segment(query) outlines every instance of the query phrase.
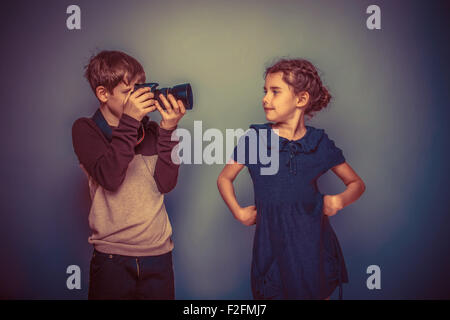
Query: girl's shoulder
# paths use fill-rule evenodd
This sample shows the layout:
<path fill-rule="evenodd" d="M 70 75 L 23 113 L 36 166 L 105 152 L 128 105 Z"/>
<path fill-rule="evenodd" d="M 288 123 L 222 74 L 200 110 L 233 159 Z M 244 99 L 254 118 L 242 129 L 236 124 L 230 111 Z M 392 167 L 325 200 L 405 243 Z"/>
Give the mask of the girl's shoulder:
<path fill-rule="evenodd" d="M 320 129 L 314 128 L 314 130 L 319 131 L 320 131 L 320 133 L 319 135 L 321 136 L 320 141 L 320 145 L 328 147 L 330 147 L 330 145 L 334 145 L 334 139 L 332 139 L 325 129 Z"/>

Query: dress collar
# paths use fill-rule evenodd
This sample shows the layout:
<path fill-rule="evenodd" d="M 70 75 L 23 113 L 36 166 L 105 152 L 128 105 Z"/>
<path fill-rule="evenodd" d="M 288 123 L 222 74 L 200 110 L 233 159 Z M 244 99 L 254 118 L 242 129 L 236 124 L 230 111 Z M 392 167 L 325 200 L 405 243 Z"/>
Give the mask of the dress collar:
<path fill-rule="evenodd" d="M 307 130 L 305 134 L 302 138 L 295 140 L 290 140 L 286 138 L 280 136 L 276 134 L 272 128 L 272 123 L 266 123 L 264 124 L 253 124 L 249 127 L 257 130 L 255 131 L 259 131 L 259 129 L 267 129 L 267 134 L 264 138 L 268 148 L 271 148 L 271 143 L 270 134 L 273 134 L 277 136 L 279 140 L 279 145 L 280 151 L 290 151 L 296 153 L 309 153 L 314 151 L 317 147 L 324 134 L 324 129 L 318 129 L 314 127 L 306 125 Z"/>

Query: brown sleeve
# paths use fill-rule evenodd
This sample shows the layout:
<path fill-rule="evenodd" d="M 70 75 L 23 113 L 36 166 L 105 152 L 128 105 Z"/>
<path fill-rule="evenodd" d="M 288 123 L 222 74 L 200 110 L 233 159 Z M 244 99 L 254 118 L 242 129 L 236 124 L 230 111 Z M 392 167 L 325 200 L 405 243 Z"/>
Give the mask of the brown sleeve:
<path fill-rule="evenodd" d="M 137 140 L 138 130 L 140 122 L 129 116 L 124 114 L 119 122 L 118 127 L 112 129 L 112 140 L 109 144 L 100 130 L 92 120 L 85 118 L 81 118 L 74 122 L 72 129 L 72 135 L 73 147 L 79 161 L 90 175 L 105 189 L 109 191 L 116 191 L 122 183 L 125 177 L 128 166 L 134 156 L 134 150 Z"/>
<path fill-rule="evenodd" d="M 165 130 L 158 126 L 158 130 L 157 149 L 158 158 L 156 164 L 154 177 L 159 191 L 162 193 L 168 193 L 175 187 L 177 183 L 177 179 L 178 175 L 179 165 L 174 163 L 171 158 L 172 149 L 178 144 L 178 139 L 175 141 L 171 141 L 172 132 L 176 129 L 170 130 Z"/>

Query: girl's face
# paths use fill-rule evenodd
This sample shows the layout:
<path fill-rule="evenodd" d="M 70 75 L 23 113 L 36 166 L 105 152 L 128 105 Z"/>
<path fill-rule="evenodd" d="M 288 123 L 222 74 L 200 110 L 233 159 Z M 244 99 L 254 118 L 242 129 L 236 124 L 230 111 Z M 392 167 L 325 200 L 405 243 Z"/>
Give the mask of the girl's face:
<path fill-rule="evenodd" d="M 280 72 L 275 73 L 270 73 L 266 76 L 264 90 L 265 95 L 262 100 L 262 104 L 268 121 L 275 122 L 285 122 L 293 118 L 295 114 L 301 112 L 300 108 L 304 105 L 298 97 L 294 93 L 292 88 L 282 79 L 284 73 Z"/>

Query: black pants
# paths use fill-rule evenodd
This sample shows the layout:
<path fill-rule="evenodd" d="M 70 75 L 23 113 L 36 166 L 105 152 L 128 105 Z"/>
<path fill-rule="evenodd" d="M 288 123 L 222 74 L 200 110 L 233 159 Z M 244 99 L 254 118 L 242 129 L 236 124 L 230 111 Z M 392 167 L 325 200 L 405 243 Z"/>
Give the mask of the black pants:
<path fill-rule="evenodd" d="M 174 299 L 174 278 L 171 252 L 157 256 L 134 257 L 102 253 L 94 250 L 90 266 L 89 292 L 88 299 L 149 299 L 170 300 Z"/>

